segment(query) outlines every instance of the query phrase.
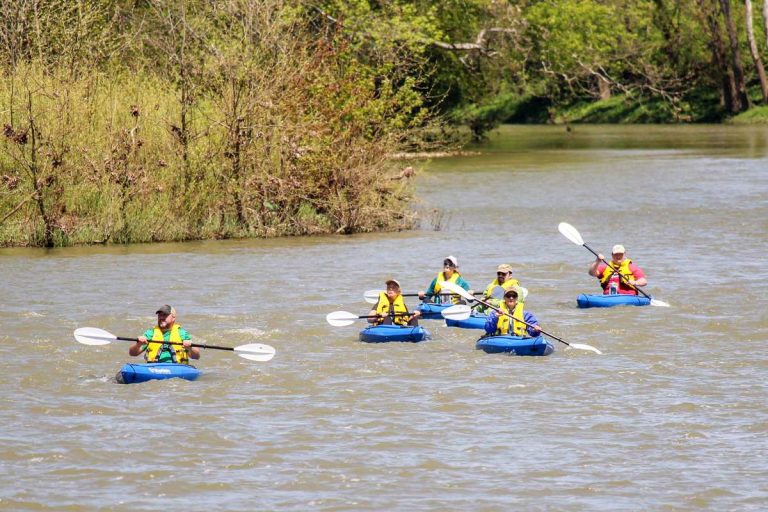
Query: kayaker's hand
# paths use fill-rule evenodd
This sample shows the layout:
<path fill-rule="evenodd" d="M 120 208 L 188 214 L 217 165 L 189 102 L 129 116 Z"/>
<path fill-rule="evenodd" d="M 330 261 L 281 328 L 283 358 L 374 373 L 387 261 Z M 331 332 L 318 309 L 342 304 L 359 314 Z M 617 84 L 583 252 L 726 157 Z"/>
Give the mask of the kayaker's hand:
<path fill-rule="evenodd" d="M 636 285 L 636 281 L 633 279 L 628 279 L 628 282 L 630 286 L 635 287 Z"/>
<path fill-rule="evenodd" d="M 421 316 L 421 312 L 420 310 L 415 310 L 411 316 L 412 319 L 418 318 Z"/>
<path fill-rule="evenodd" d="M 139 344 L 143 344 L 147 343 L 147 338 L 144 336 L 140 336 L 136 339 L 138 340 L 137 343 Z"/>
<path fill-rule="evenodd" d="M 182 344 L 185 349 L 190 349 L 192 344 L 191 340 L 183 340 Z"/>
<path fill-rule="evenodd" d="M 419 299 L 422 300 L 423 300 L 425 296 L 425 292 L 423 291 L 419 291 L 418 294 Z"/>
<path fill-rule="evenodd" d="M 533 325 L 532 328 L 534 331 L 538 333 L 541 332 L 541 328 L 537 325 Z"/>
<path fill-rule="evenodd" d="M 599 263 L 603 261 L 602 260 L 606 259 L 605 258 L 603 254 L 598 254 L 596 261 L 597 262 Z"/>

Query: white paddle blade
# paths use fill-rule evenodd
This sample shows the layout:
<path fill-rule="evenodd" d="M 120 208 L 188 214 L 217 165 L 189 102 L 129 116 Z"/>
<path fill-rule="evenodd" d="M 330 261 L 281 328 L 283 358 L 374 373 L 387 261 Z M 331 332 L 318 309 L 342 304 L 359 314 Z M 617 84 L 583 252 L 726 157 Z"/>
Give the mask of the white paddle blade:
<path fill-rule="evenodd" d="M 663 301 L 656 299 L 651 299 L 650 304 L 651 306 L 664 307 L 670 307 L 670 304 L 664 301 Z"/>
<path fill-rule="evenodd" d="M 439 284 L 441 288 L 445 289 L 451 292 L 459 295 L 463 298 L 469 301 L 475 301 L 474 297 L 465 290 L 460 286 L 454 283 L 445 281 L 441 281 Z"/>
<path fill-rule="evenodd" d="M 271 360 L 274 356 L 276 352 L 275 348 L 271 346 L 263 344 L 248 344 L 235 347 L 233 349 L 237 355 L 243 358 L 254 361 L 265 362 Z"/>
<path fill-rule="evenodd" d="M 358 321 L 358 316 L 352 313 L 344 311 L 336 311 L 328 314 L 326 317 L 328 323 L 333 326 L 347 326 L 353 324 L 357 319 Z"/>
<path fill-rule="evenodd" d="M 116 336 L 102 329 L 90 327 L 82 327 L 84 328 L 79 328 L 74 331 L 74 336 L 77 341 L 82 344 L 95 346 L 108 344 L 117 339 Z"/>
<path fill-rule="evenodd" d="M 521 286 L 520 288 L 522 292 L 522 296 L 523 302 L 527 297 L 529 292 L 527 288 Z"/>
<path fill-rule="evenodd" d="M 570 343 L 569 346 L 570 348 L 582 350 L 591 351 L 596 353 L 602 355 L 602 352 L 597 349 L 596 348 L 586 344 Z"/>
<path fill-rule="evenodd" d="M 470 306 L 466 305 L 455 305 L 445 309 L 440 313 L 444 318 L 454 320 L 463 320 L 468 319 L 472 311 Z"/>
<path fill-rule="evenodd" d="M 584 241 L 580 234 L 576 228 L 569 224 L 565 222 L 561 222 L 558 226 L 559 232 L 575 244 L 584 246 Z"/>
<path fill-rule="evenodd" d="M 384 291 L 376 290 L 369 290 L 364 293 L 364 298 L 366 302 L 372 304 L 376 304 L 378 301 L 380 294 Z"/>

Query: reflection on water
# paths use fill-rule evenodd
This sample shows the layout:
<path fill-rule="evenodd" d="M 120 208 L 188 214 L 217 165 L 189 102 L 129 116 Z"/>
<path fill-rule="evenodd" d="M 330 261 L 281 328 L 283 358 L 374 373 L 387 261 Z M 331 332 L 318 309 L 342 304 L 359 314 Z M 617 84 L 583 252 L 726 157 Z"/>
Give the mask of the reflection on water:
<path fill-rule="evenodd" d="M 509 127 L 480 149 L 481 155 L 434 161 L 419 177 L 420 209 L 439 208 L 445 215 L 444 229 L 392 234 L 36 250 L 0 250 L 3 288 L 0 419 L 0 509 L 143 510 L 511 510 L 762 509 L 768 495 L 765 438 L 768 422 L 765 381 L 768 325 L 762 283 L 768 277 L 763 261 L 768 214 L 767 129 L 734 127 L 576 126 L 571 133 L 557 127 Z M 512 263 L 515 276 L 531 291 L 527 304 L 548 331 L 570 342 L 591 344 L 606 353 L 602 357 L 558 345 L 550 358 L 523 358 L 486 355 L 472 349 L 477 333 L 425 321 L 435 339 L 421 344 L 365 344 L 356 342 L 359 325 L 332 328 L 323 320 L 329 311 L 368 312 L 363 293 L 396 276 L 408 293 L 427 287 L 447 254 L 457 255 L 462 273 L 476 290 L 486 287 L 500 262 Z M 154 309 L 168 301 L 178 309 L 181 323 L 199 341 L 233 346 L 253 342 L 275 345 L 278 355 L 268 363 L 249 362 L 224 351 L 205 351 L 199 365 L 205 372 L 198 382 L 172 381 L 123 386 L 113 383 L 114 372 L 128 359 L 126 341 L 96 348 L 76 344 L 72 330 L 91 325 L 131 338 L 152 324 Z M 576 310 L 575 295 L 598 289 L 586 269 L 593 256 L 557 233 L 561 220 L 573 224 L 592 248 L 604 252 L 619 242 L 648 275 L 650 293 L 673 307 Z"/>

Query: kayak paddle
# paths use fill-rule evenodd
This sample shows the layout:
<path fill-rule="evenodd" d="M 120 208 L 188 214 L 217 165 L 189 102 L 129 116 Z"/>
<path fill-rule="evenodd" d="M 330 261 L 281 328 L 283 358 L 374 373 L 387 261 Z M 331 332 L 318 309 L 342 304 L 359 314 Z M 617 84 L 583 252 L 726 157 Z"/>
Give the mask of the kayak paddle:
<path fill-rule="evenodd" d="M 576 245 L 581 245 L 597 257 L 600 255 L 589 247 L 583 240 L 578 230 L 571 225 L 565 222 L 561 222 L 558 226 L 558 231 Z M 604 259 L 601 259 L 601 261 L 616 272 L 624 283 L 633 288 L 642 295 L 650 300 L 650 305 L 660 307 L 670 307 L 670 304 L 660 300 L 654 299 L 638 287 L 630 284 L 625 276 L 618 272 L 616 268 Z"/>
<path fill-rule="evenodd" d="M 356 315 L 352 313 L 344 311 L 335 311 L 327 315 L 326 319 L 329 324 L 333 326 L 346 326 L 350 325 L 359 319 L 379 318 L 379 315 Z M 455 320 L 464 320 L 470 317 L 471 309 L 468 305 L 456 305 L 444 309 L 441 313 L 444 318 Z M 413 313 L 396 313 L 393 315 L 385 315 L 388 316 L 409 316 Z"/>
<path fill-rule="evenodd" d="M 248 360 L 264 362 L 271 360 L 274 356 L 276 352 L 272 346 L 261 344 L 249 344 L 233 347 L 215 346 L 203 344 L 194 344 L 193 342 L 192 347 L 207 349 L 234 351 L 239 356 Z M 94 346 L 101 345 L 105 345 L 117 340 L 137 342 L 137 338 L 118 337 L 102 329 L 89 327 L 75 329 L 74 334 L 75 340 L 82 344 Z M 176 345 L 181 345 L 184 343 L 174 342 L 166 342 L 167 344 Z"/>
<path fill-rule="evenodd" d="M 460 295 L 467 300 L 476 300 L 489 308 L 494 310 L 498 313 L 503 314 L 530 327 L 533 327 L 533 325 L 506 312 L 481 299 L 475 299 L 468 293 L 459 286 L 449 282 L 441 282 L 440 286 L 445 288 Z M 598 354 L 602 354 L 602 352 L 592 346 L 585 344 L 569 343 L 543 330 L 540 330 L 541 333 L 554 339 L 574 349 L 592 351 Z"/>
<path fill-rule="evenodd" d="M 372 304 L 377 304 L 380 294 L 385 292 L 382 290 L 374 290 L 369 290 L 364 293 L 364 298 L 366 302 Z M 425 297 L 434 297 L 440 295 L 444 296 L 457 295 L 452 293 L 439 293 L 437 294 L 429 295 L 425 295 Z M 400 295 L 404 297 L 418 297 L 418 293 L 405 293 Z M 482 295 L 482 292 L 476 292 L 475 295 Z"/>

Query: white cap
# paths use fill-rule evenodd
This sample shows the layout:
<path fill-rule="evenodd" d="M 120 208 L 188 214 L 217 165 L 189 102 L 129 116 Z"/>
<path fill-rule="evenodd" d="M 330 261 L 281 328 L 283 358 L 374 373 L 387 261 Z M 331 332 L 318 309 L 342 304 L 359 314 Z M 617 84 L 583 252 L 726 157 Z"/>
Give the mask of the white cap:
<path fill-rule="evenodd" d="M 620 244 L 616 244 L 618 245 L 614 245 L 612 249 L 612 254 L 616 254 L 619 253 L 623 254 L 626 252 L 624 246 Z"/>
<path fill-rule="evenodd" d="M 444 261 L 451 261 L 454 267 L 458 267 L 458 265 L 457 258 L 454 256 L 446 256 L 448 257 L 444 258 Z"/>
<path fill-rule="evenodd" d="M 399 288 L 401 288 L 400 282 L 394 279 L 389 279 L 385 281 L 385 285 L 390 285 L 388 284 L 393 283 Z"/>

